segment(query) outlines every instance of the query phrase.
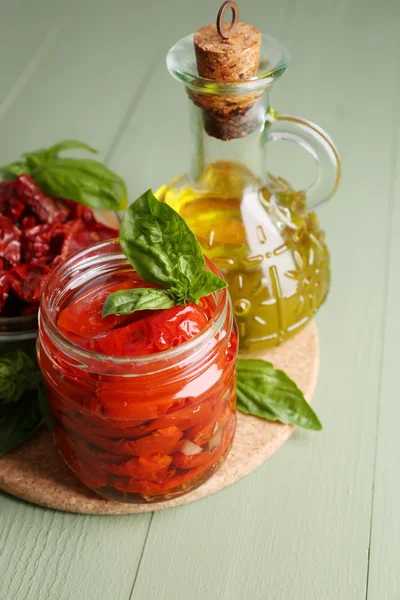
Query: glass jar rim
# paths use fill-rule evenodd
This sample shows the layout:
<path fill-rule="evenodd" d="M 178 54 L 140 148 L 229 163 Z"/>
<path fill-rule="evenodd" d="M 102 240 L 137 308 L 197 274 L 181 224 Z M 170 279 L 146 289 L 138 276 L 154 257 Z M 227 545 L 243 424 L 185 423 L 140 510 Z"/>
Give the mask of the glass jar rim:
<path fill-rule="evenodd" d="M 198 75 L 193 38 L 195 34 L 190 34 L 177 42 L 169 51 L 167 55 L 167 67 L 173 77 L 182 82 L 190 89 L 203 93 L 223 95 L 232 94 L 246 94 L 267 88 L 281 75 L 287 70 L 290 58 L 287 49 L 276 39 L 266 34 L 262 34 L 261 40 L 259 70 L 257 76 L 234 82 L 219 82 Z"/>
<path fill-rule="evenodd" d="M 83 349 L 63 335 L 56 325 L 57 307 L 50 306 L 58 284 L 63 277 L 67 277 L 71 269 L 76 270 L 77 277 L 83 277 L 85 272 L 98 269 L 103 259 L 104 264 L 113 260 L 118 267 L 127 266 L 134 270 L 120 249 L 119 242 L 117 238 L 101 242 L 72 254 L 67 260 L 56 267 L 47 278 L 42 291 L 39 314 L 39 340 L 41 336 L 41 328 L 44 327 L 46 333 L 54 345 L 72 358 L 83 361 L 94 360 L 98 363 L 112 365 L 140 365 L 161 363 L 166 360 L 178 359 L 188 352 L 206 345 L 221 328 L 225 321 L 230 298 L 227 288 L 215 292 L 216 310 L 212 318 L 201 332 L 189 340 L 173 348 L 158 353 L 136 357 L 119 357 L 106 355 L 90 350 Z M 205 256 L 206 269 L 222 277 L 221 271 Z M 63 289 L 64 296 L 75 287 L 71 286 Z M 93 278 L 87 277 L 82 283 L 91 281 Z M 111 251 L 106 252 L 107 248 Z M 101 251 L 105 252 L 102 256 Z"/>

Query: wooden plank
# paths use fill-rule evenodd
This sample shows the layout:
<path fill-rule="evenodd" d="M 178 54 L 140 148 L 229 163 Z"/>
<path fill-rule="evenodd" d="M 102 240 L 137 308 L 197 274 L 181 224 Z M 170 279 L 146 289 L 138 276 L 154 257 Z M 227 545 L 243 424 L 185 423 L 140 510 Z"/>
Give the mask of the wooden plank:
<path fill-rule="evenodd" d="M 400 529 L 400 465 L 398 425 L 400 421 L 400 409 L 398 387 L 398 353 L 400 334 L 400 322 L 398 314 L 398 308 L 400 293 L 399 265 L 400 257 L 400 242 L 398 234 L 400 223 L 400 128 L 397 128 L 397 141 L 391 145 L 394 182 L 391 195 L 393 211 L 387 241 L 390 246 L 390 259 L 382 267 L 388 282 L 385 318 L 382 327 L 385 342 L 382 366 L 382 377 L 380 393 L 380 407 L 374 489 L 374 498 L 371 527 L 369 577 L 367 600 L 390 600 L 400 598 L 400 578 L 398 566 L 400 561 L 399 535 Z M 397 113 L 400 96 L 400 82 L 398 78 L 397 94 L 393 96 L 393 123 L 398 124 Z"/>
<path fill-rule="evenodd" d="M 385 277 L 382 267 L 387 258 L 387 228 L 389 215 L 393 120 L 390 108 L 395 83 L 386 74 L 396 70 L 394 4 L 389 0 L 368 7 L 360 0 L 330 4 L 314 0 L 299 0 L 291 17 L 288 44 L 293 58 L 292 69 L 273 92 L 275 107 L 311 118 L 328 130 L 340 148 L 344 166 L 342 186 L 336 199 L 321 212 L 332 254 L 333 286 L 329 302 L 318 318 L 322 344 L 322 369 L 315 405 L 326 428 L 321 435 L 299 432 L 271 462 L 230 490 L 196 504 L 154 517 L 131 599 L 148 597 L 232 600 L 245 598 L 300 599 L 318 598 L 355 600 L 365 598 L 382 341 L 381 324 L 385 309 Z M 182 130 L 183 90 L 168 82 L 168 75 L 160 68 L 150 83 L 143 103 L 139 106 L 114 159 L 127 177 L 129 165 L 148 155 L 141 173 L 129 182 L 138 193 L 153 183 L 154 188 L 182 168 L 188 147 Z M 379 127 L 370 128 L 377 104 L 371 90 L 371 73 L 380 95 Z M 257 5 L 260 16 L 270 27 L 274 7 Z M 166 135 L 149 141 L 147 132 L 153 123 Z M 157 90 L 162 88 L 165 111 L 160 117 Z M 368 43 L 372 33 L 377 44 Z"/>
<path fill-rule="evenodd" d="M 26 83 L 33 75 L 42 58 L 50 49 L 56 39 L 59 28 L 60 22 L 72 5 L 66 5 L 60 0 L 56 0 L 50 3 L 46 0 L 39 0 L 35 2 L 23 2 L 23 0 L 3 0 L 1 4 L 0 37 L 0 62 L 1 66 L 0 89 L 0 118 L 16 96 L 20 94 Z"/>
<path fill-rule="evenodd" d="M 162 35 L 151 36 L 156 8 L 163 26 L 167 28 L 169 20 L 173 18 L 164 2 L 161 6 L 154 0 L 133 3 L 128 0 L 116 0 L 112 5 L 106 0 L 82 2 L 71 0 L 72 9 L 61 23 L 56 45 L 42 59 L 33 78 L 28 81 L 22 94 L 16 97 L 7 111 L 6 118 L 0 119 L 0 164 L 13 159 L 24 149 L 33 149 L 66 137 L 74 137 L 86 141 L 101 151 L 101 157 L 105 156 L 119 130 L 126 114 L 134 109 L 135 103 L 143 92 L 155 56 L 163 57 L 162 44 Z"/>
<path fill-rule="evenodd" d="M 17 500 L 0 495 L 0 562 L 1 582 L 0 597 L 5 600 L 42 600 L 101 599 L 126 600 L 129 596 L 148 528 L 149 516 L 137 516 L 129 519 L 122 517 L 87 517 L 53 512 L 24 504 Z"/>

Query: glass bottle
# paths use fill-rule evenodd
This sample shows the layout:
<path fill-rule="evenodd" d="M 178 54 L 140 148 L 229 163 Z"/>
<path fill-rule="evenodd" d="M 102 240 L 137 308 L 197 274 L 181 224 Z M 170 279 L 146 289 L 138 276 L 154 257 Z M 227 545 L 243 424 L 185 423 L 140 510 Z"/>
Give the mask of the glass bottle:
<path fill-rule="evenodd" d="M 83 291 L 87 294 L 93 287 L 100 292 L 103 286 L 134 274 L 116 240 L 94 245 L 88 249 L 74 254 L 48 276 L 42 293 L 37 347 L 38 359 L 45 383 L 52 420 L 54 441 L 63 459 L 82 483 L 103 497 L 126 502 L 156 502 L 182 495 L 201 485 L 220 467 L 230 450 L 236 426 L 236 373 L 237 335 L 229 295 L 225 289 L 214 294 L 215 308 L 210 321 L 203 331 L 180 345 L 152 355 L 129 357 L 113 357 L 80 347 L 65 336 L 57 325 L 57 318 L 61 308 Z M 218 269 L 206 258 L 207 269 L 220 275 Z"/>
<path fill-rule="evenodd" d="M 237 82 L 218 82 L 198 76 L 192 34 L 178 42 L 169 52 L 167 58 L 168 69 L 175 78 L 184 84 L 189 100 L 192 146 L 189 172 L 157 190 L 158 198 L 168 203 L 183 216 L 200 241 L 204 252 L 218 265 L 228 283 L 233 302 L 233 310 L 239 326 L 241 352 L 257 354 L 292 337 L 311 320 L 327 296 L 330 278 L 328 248 L 313 209 L 333 196 L 339 182 L 340 164 L 336 148 L 326 133 L 311 122 L 291 116 L 280 115 L 270 105 L 270 90 L 275 80 L 287 70 L 288 52 L 279 42 L 267 35 L 262 35 L 259 70 L 257 77 Z M 267 174 L 266 153 L 274 140 L 293 141 L 312 154 L 319 167 L 317 179 L 307 190 L 296 191 L 282 178 Z"/>

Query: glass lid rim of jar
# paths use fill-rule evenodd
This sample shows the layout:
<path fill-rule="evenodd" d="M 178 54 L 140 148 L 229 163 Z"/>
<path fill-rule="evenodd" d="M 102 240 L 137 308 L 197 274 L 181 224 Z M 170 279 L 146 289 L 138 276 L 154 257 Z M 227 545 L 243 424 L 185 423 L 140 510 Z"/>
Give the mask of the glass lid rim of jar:
<path fill-rule="evenodd" d="M 281 52 L 281 57 L 272 67 L 261 69 L 257 76 L 238 81 L 226 82 L 222 82 L 200 76 L 195 68 L 189 69 L 182 68 L 183 60 L 179 61 L 178 56 L 188 52 L 192 53 L 194 58 L 195 55 L 193 38 L 194 34 L 189 34 L 181 39 L 168 51 L 166 59 L 168 69 L 174 78 L 185 84 L 185 86 L 193 90 L 205 93 L 222 95 L 233 94 L 246 94 L 261 90 L 264 90 L 271 86 L 273 82 L 287 70 L 290 60 L 289 54 L 285 46 L 270 35 L 261 33 L 260 65 L 268 65 L 269 61 L 267 57 L 262 55 L 263 49 L 268 43 L 277 51 Z M 195 65 L 195 57 L 192 64 Z"/>
<path fill-rule="evenodd" d="M 174 359 L 178 358 L 184 354 L 204 345 L 210 341 L 223 324 L 226 318 L 227 308 L 231 302 L 227 287 L 213 293 L 217 296 L 217 304 L 216 313 L 203 330 L 197 335 L 177 346 L 158 353 L 135 357 L 121 357 L 103 354 L 90 350 L 85 350 L 63 335 L 56 326 L 56 321 L 49 313 L 47 298 L 47 288 L 57 280 L 57 276 L 65 270 L 73 260 L 78 260 L 82 255 L 88 254 L 96 248 L 100 248 L 109 244 L 114 246 L 119 245 L 118 237 L 93 244 L 89 247 L 71 254 L 68 258 L 51 272 L 45 282 L 42 292 L 39 313 L 39 324 L 38 341 L 41 337 L 41 327 L 44 326 L 46 333 L 55 345 L 72 358 L 95 361 L 99 363 L 111 363 L 117 365 L 143 365 L 147 363 L 159 363 L 163 360 Z M 218 268 L 209 258 L 205 256 L 206 266 L 212 265 L 219 276 L 223 277 Z M 123 253 L 119 252 L 114 254 L 121 257 L 127 265 L 130 265 Z M 120 376 L 139 376 L 142 374 L 128 373 Z M 166 367 L 172 368 L 177 364 L 174 362 Z M 103 257 L 109 259 L 111 255 L 107 254 Z M 88 262 L 92 259 L 87 257 Z"/>

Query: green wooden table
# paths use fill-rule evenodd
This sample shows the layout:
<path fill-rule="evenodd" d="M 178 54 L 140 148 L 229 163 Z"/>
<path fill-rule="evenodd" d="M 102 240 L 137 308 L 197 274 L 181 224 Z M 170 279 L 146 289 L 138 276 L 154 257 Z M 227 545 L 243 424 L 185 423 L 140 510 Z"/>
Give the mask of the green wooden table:
<path fill-rule="evenodd" d="M 322 351 L 320 379 L 314 401 L 325 428 L 321 435 L 298 431 L 271 461 L 236 485 L 202 501 L 173 510 L 133 517 L 86 517 L 58 513 L 32 506 L 0 494 L 0 600 L 256 600 L 399 600 L 400 448 L 398 433 L 400 414 L 397 385 L 400 321 L 398 317 L 400 240 L 400 191 L 399 125 L 400 1 L 336 0 L 281 0 L 277 2 L 241 2 L 243 18 L 286 43 L 293 58 L 289 72 L 275 87 L 272 98 L 277 109 L 310 118 L 329 131 L 339 147 L 344 167 L 340 192 L 320 213 L 332 252 L 333 286 L 329 301 L 318 317 Z M 65 137 L 77 137 L 100 149 L 102 158 L 126 178 L 132 199 L 149 186 L 156 188 L 186 167 L 188 139 L 185 120 L 185 93 L 166 71 L 164 56 L 174 41 L 214 19 L 220 1 L 92 0 L 0 0 L 0 164 L 16 158 L 21 150 L 43 146 Z M 290 155 L 297 177 L 303 172 L 301 157 L 277 146 L 273 167 Z"/>

